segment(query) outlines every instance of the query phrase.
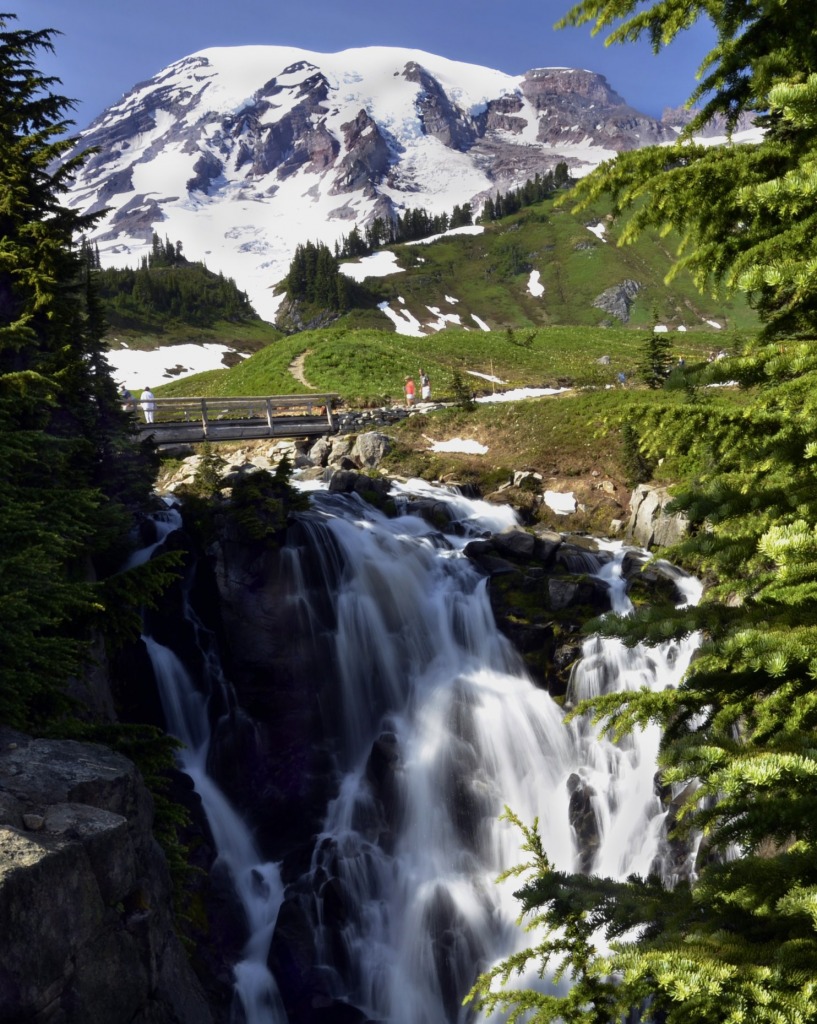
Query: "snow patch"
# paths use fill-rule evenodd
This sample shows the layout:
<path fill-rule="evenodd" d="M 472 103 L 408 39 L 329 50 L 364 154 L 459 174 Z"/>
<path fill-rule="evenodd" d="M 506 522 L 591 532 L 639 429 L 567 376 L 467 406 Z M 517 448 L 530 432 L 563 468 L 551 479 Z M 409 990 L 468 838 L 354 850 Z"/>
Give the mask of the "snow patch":
<path fill-rule="evenodd" d="M 567 388 L 521 388 L 480 397 L 475 400 L 479 403 L 486 403 L 507 402 L 520 400 L 528 398 L 536 398 L 558 394 L 570 390 Z"/>
<path fill-rule="evenodd" d="M 714 328 L 718 329 L 722 329 L 722 325 L 720 323 L 710 320 L 706 320 L 705 322 Z"/>
<path fill-rule="evenodd" d="M 226 368 L 222 356 L 235 351 L 227 346 L 217 343 L 195 344 L 189 343 L 162 347 L 149 351 L 127 349 L 107 350 L 106 355 L 114 380 L 130 390 L 140 390 L 148 385 L 155 386 L 209 370 Z"/>
<path fill-rule="evenodd" d="M 565 515 L 570 514 L 576 511 L 576 500 L 574 494 L 571 492 L 564 493 L 547 490 L 544 494 L 544 501 L 547 506 L 558 515 Z"/>
<path fill-rule="evenodd" d="M 488 452 L 489 448 L 474 440 L 468 440 L 460 438 L 455 438 L 447 441 L 443 441 L 433 442 L 429 450 L 436 452 L 453 452 L 469 454 L 484 454 Z"/>
<path fill-rule="evenodd" d="M 405 268 L 398 266 L 396 254 L 390 251 L 379 251 L 352 263 L 342 263 L 337 267 L 340 272 L 359 283 L 368 277 L 384 277 L 397 273 L 404 272 Z"/>
<path fill-rule="evenodd" d="M 395 325 L 398 334 L 414 337 L 423 337 L 425 336 L 419 321 L 406 309 L 392 310 L 387 302 L 378 303 L 378 307 Z"/>
<path fill-rule="evenodd" d="M 530 274 L 527 287 L 530 294 L 535 297 L 540 297 L 544 292 L 544 286 L 540 282 L 540 272 L 537 270 L 532 270 Z"/>
<path fill-rule="evenodd" d="M 605 236 L 606 232 L 606 228 L 605 223 L 599 222 L 593 225 L 587 225 L 587 229 L 597 237 L 601 241 L 606 243 L 607 240 Z"/>
<path fill-rule="evenodd" d="M 480 328 L 482 330 L 486 332 L 490 332 L 491 328 L 479 317 L 475 314 L 471 313 L 471 317 L 474 321 Z"/>
<path fill-rule="evenodd" d="M 486 380 L 493 383 L 504 384 L 506 382 L 495 376 L 490 375 L 482 373 L 475 371 L 465 371 L 470 375 Z"/>
<path fill-rule="evenodd" d="M 457 326 L 462 326 L 461 322 L 461 318 L 459 314 L 445 314 L 437 307 L 426 306 L 426 308 L 437 318 L 433 321 L 429 322 L 426 326 L 435 331 L 443 330 L 448 322 Z"/>
<path fill-rule="evenodd" d="M 453 305 L 458 304 L 459 299 L 445 294 L 445 301 Z"/>

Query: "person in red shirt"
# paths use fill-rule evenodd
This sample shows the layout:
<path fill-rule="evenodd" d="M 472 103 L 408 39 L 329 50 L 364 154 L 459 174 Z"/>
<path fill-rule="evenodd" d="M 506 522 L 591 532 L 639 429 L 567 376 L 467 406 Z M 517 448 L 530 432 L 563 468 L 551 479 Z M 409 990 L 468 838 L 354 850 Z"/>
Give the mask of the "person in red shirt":
<path fill-rule="evenodd" d="M 416 395 L 414 379 L 410 377 L 405 377 L 405 391 L 406 407 L 409 408 L 414 405 Z"/>

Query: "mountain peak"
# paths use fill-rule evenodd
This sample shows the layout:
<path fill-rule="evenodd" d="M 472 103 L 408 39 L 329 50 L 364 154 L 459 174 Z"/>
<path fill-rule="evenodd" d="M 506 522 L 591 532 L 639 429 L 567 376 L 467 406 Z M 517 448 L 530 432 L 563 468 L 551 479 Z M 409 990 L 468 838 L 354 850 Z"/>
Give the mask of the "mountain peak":
<path fill-rule="evenodd" d="M 582 69 L 541 67 L 516 76 L 404 47 L 362 47 L 328 55 L 286 46 L 210 47 L 176 61 L 133 89 L 81 134 L 78 148 L 98 148 L 77 176 L 68 201 L 79 210 L 109 210 L 94 234 L 104 264 L 134 266 L 149 247 L 153 231 L 183 243 L 185 253 L 236 279 L 265 319 L 273 319 L 278 301 L 271 287 L 284 276 L 296 244 L 310 239 L 332 245 L 356 225 L 365 226 L 372 218 L 422 206 L 433 215 L 516 186 L 564 161 L 577 176 L 621 150 L 676 137 L 672 129 L 630 108 L 601 75 Z"/>

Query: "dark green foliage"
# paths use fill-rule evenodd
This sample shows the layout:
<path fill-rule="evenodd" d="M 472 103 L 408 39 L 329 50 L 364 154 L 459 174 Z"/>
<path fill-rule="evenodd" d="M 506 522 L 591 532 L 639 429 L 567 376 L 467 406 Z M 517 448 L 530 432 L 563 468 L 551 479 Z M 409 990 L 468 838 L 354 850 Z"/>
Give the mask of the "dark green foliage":
<path fill-rule="evenodd" d="M 642 452 L 647 459 L 684 457 L 696 470 L 673 502 L 691 518 L 692 534 L 673 554 L 709 582 L 698 608 L 642 610 L 629 619 L 604 618 L 594 625 L 628 644 L 657 642 L 701 632 L 701 650 L 678 689 L 609 694 L 578 707 L 618 737 L 651 721 L 662 726 L 661 783 L 678 785 L 697 780 L 678 809 L 675 837 L 703 832 L 706 855 L 698 860 L 696 881 L 666 890 L 657 880 L 632 878 L 622 883 L 554 872 L 541 856 L 525 867 L 527 882 L 517 895 L 536 926 L 537 943 L 493 972 L 506 981 L 526 961 L 551 962 L 563 952 L 574 987 L 567 999 L 508 989 L 489 994 L 486 976 L 473 994 L 487 1006 L 536 1008 L 541 1021 L 615 1021 L 650 1007 L 646 1020 L 669 1024 L 800 1024 L 817 1020 L 817 997 L 813 983 L 817 944 L 811 901 L 817 888 L 817 764 L 814 674 L 817 657 L 817 495 L 814 484 L 817 424 L 817 355 L 812 344 L 763 347 L 707 368 L 708 382 L 736 380 L 753 394 L 754 401 L 733 409 L 707 402 L 650 404 L 639 423 Z M 524 830 L 529 848 L 537 849 L 536 827 Z M 573 938 L 566 949 L 560 928 Z"/>
<path fill-rule="evenodd" d="M 380 218 L 375 218 L 362 235 L 357 226 L 336 245 L 335 254 L 338 259 L 352 259 L 371 254 L 375 250 L 384 246 L 419 240 L 442 233 L 452 228 L 470 225 L 474 222 L 469 204 L 455 205 L 451 214 L 444 213 L 433 215 L 423 208 L 412 208 L 399 215 L 392 222 L 387 222 Z"/>
<path fill-rule="evenodd" d="M 49 92 L 53 81 L 36 71 L 35 56 L 51 47 L 51 32 L 10 31 L 7 16 L 0 15 L 0 400 L 0 673 L 0 721 L 23 731 L 106 742 L 134 758 L 155 794 L 158 828 L 173 867 L 182 870 L 185 861 L 174 832 L 180 811 L 163 796 L 167 770 L 172 767 L 175 741 L 148 727 L 94 722 L 92 710 L 69 696 L 70 684 L 89 670 L 101 637 L 110 645 L 137 638 L 142 627 L 141 605 L 153 602 L 174 574 L 175 556 L 162 556 L 137 569 L 119 571 L 130 546 L 129 535 L 134 513 L 148 503 L 155 470 L 155 460 L 132 440 L 130 418 L 123 412 L 104 356 L 102 311 L 95 288 L 99 255 L 86 244 L 73 244 L 94 222 L 61 206 L 60 199 L 82 157 L 59 162 L 74 141 L 66 137 L 68 100 Z"/>
<path fill-rule="evenodd" d="M 49 92 L 53 80 L 40 75 L 35 66 L 36 54 L 51 47 L 51 32 L 9 31 L 7 17 L 0 16 L 0 291 L 0 527 L 4 539 L 0 560 L 0 662 L 4 676 L 0 694 L 0 718 L 21 729 L 42 728 L 68 710 L 65 683 L 84 670 L 95 634 L 105 625 L 107 580 L 125 549 L 131 511 L 148 497 L 154 468 L 131 440 L 129 419 L 121 410 L 104 354 L 102 319 L 93 286 L 88 248 L 78 251 L 73 244 L 94 222 L 59 203 L 82 156 L 59 163 L 74 141 L 66 138 L 68 101 Z"/>
<path fill-rule="evenodd" d="M 455 404 L 460 408 L 467 411 L 473 410 L 476 404 L 474 400 L 473 392 L 459 370 L 453 370 L 451 376 L 451 390 L 454 397 Z"/>
<path fill-rule="evenodd" d="M 341 312 L 348 308 L 352 284 L 349 278 L 341 274 L 338 269 L 338 262 L 327 246 L 322 243 L 308 243 L 297 246 L 287 275 L 282 284 L 287 297 L 291 300 L 313 305 L 323 310 Z"/>
<path fill-rule="evenodd" d="M 200 447 L 200 460 L 195 472 L 191 489 L 197 494 L 204 498 L 211 498 L 217 495 L 223 487 L 222 476 L 227 463 L 216 451 L 210 442 L 206 441 Z"/>
<path fill-rule="evenodd" d="M 161 267 L 176 267 L 187 263 L 182 251 L 182 244 L 179 240 L 175 244 L 166 237 L 163 242 L 158 235 L 154 230 L 152 237 L 151 254 L 143 259 L 143 268 L 157 269 Z"/>
<path fill-rule="evenodd" d="M 644 348 L 644 358 L 641 368 L 641 377 L 643 382 L 653 389 L 662 388 L 669 375 L 672 365 L 672 343 L 667 333 L 652 332 L 647 341 Z"/>
<path fill-rule="evenodd" d="M 630 421 L 625 421 L 621 426 L 622 446 L 622 459 L 627 475 L 627 482 L 630 486 L 646 482 L 652 478 L 653 465 L 643 454 L 638 432 Z"/>
<path fill-rule="evenodd" d="M 225 513 L 230 521 L 235 524 L 241 536 L 248 541 L 261 542 L 267 547 L 273 548 L 278 547 L 290 513 L 294 511 L 302 511 L 309 507 L 308 497 L 293 489 L 290 484 L 291 466 L 285 457 L 279 464 L 274 475 L 262 469 L 241 475 L 233 485 L 231 499 Z"/>
<path fill-rule="evenodd" d="M 233 280 L 210 271 L 201 263 L 189 263 L 178 254 L 171 261 L 166 248 L 162 247 L 162 257 L 145 261 L 139 269 L 106 268 L 94 271 L 95 285 L 108 322 L 112 325 L 139 323 L 161 326 L 162 322 L 177 322 L 199 327 L 211 327 L 219 321 L 239 322 L 258 318 L 245 292 L 240 291 Z"/>
<path fill-rule="evenodd" d="M 536 934 L 533 945 L 481 978 L 471 995 L 485 1009 L 509 1010 L 508 1020 L 608 1023 L 635 1019 L 651 1024 L 813 1024 L 817 1019 L 815 899 L 817 892 L 817 699 L 817 489 L 814 482 L 817 453 L 817 280 L 815 276 L 815 113 L 817 109 L 817 51 L 812 0 L 581 0 L 565 21 L 610 29 L 614 42 L 647 37 L 657 51 L 706 14 L 718 40 L 702 65 L 702 78 L 691 99 L 705 102 L 690 131 L 720 114 L 733 129 L 742 113 L 759 114 L 767 134 L 755 145 L 718 148 L 683 142 L 621 155 L 576 186 L 584 200 L 611 194 L 617 211 L 630 214 L 623 239 L 633 239 L 648 226 L 681 231 L 680 264 L 692 270 L 701 289 L 714 283 L 745 290 L 766 324 L 765 336 L 801 335 L 808 340 L 759 347 L 695 373 L 699 383 L 739 382 L 747 401 L 730 409 L 707 401 L 665 402 L 649 406 L 639 424 L 641 452 L 649 459 L 685 460 L 692 474 L 678 489 L 671 509 L 687 513 L 691 535 L 670 553 L 707 582 L 699 607 L 641 612 L 627 620 L 605 619 L 596 625 L 630 645 L 701 633 L 702 645 L 678 689 L 608 694 L 579 706 L 617 738 L 648 722 L 661 726 L 660 781 L 682 792 L 674 836 L 704 835 L 694 880 L 666 890 L 656 879 L 607 880 L 552 871 L 536 826 L 521 826 L 532 859 L 518 870 L 528 877 L 518 896 Z M 574 984 L 566 998 L 513 989 L 508 982 L 530 962 L 558 967 Z"/>
<path fill-rule="evenodd" d="M 559 162 L 553 171 L 549 171 L 542 175 L 537 173 L 534 179 L 528 179 L 523 186 L 503 194 L 497 192 L 494 198 L 489 197 L 485 202 L 479 219 L 481 223 L 489 223 L 510 215 L 522 209 L 533 205 L 551 196 L 558 190 L 571 184 L 568 168 L 564 162 Z"/>

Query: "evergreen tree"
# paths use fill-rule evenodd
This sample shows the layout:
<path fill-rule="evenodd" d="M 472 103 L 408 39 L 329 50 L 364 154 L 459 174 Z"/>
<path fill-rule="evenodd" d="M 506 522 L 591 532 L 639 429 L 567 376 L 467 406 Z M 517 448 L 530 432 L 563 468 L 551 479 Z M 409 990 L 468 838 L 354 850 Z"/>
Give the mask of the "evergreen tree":
<path fill-rule="evenodd" d="M 4 539 L 0 556 L 0 659 L 3 681 L 0 691 L 0 720 L 20 728 L 44 728 L 70 707 L 64 691 L 67 681 L 85 669 L 95 631 L 127 621 L 147 591 L 135 576 L 128 599 L 109 600 L 115 577 L 107 577 L 123 554 L 130 507 L 148 497 L 153 470 L 134 447 L 103 352 L 101 315 L 94 296 L 89 254 L 73 245 L 94 223 L 60 203 L 83 156 L 63 159 L 74 142 L 66 137 L 68 101 L 50 91 L 55 80 L 39 73 L 34 58 L 51 47 L 52 31 L 11 30 L 11 15 L 0 15 L 0 268 L 0 527 Z"/>
<path fill-rule="evenodd" d="M 748 400 L 727 410 L 668 391 L 639 424 L 639 451 L 650 464 L 667 457 L 684 460 L 690 475 L 670 509 L 686 511 L 692 533 L 671 554 L 707 581 L 700 606 L 640 612 L 629 620 L 603 619 L 596 626 L 632 645 L 701 633 L 701 649 L 678 689 L 605 695 L 578 707 L 618 737 L 650 721 L 663 727 L 659 780 L 680 792 L 676 838 L 703 833 L 705 854 L 698 857 L 696 878 L 669 888 L 653 877 L 622 882 L 553 871 L 536 825 L 516 821 L 530 856 L 518 896 L 537 933 L 536 943 L 481 978 L 471 995 L 486 1010 L 502 1009 L 513 1020 L 607 1023 L 635 1019 L 656 1024 L 813 1024 L 817 1019 L 817 933 L 814 908 L 817 891 L 817 698 L 817 490 L 814 486 L 817 426 L 817 354 L 812 341 L 757 345 L 700 371 L 699 383 L 739 382 Z M 650 224 L 682 231 L 682 261 L 703 283 L 713 278 L 745 289 L 767 322 L 767 334 L 814 330 L 814 206 L 808 199 L 813 184 L 817 46 L 811 2 L 791 0 L 582 0 L 565 21 L 613 28 L 613 41 L 648 36 L 657 50 L 706 13 L 719 36 L 692 101 L 707 97 L 691 131 L 721 112 L 734 127 L 741 112 L 760 112 L 768 133 L 757 146 L 710 149 L 691 144 L 624 154 L 577 186 L 585 199 L 607 192 L 630 214 L 628 237 Z M 513 989 L 509 979 L 532 961 L 543 971 L 549 963 L 573 984 L 566 996 Z"/>
<path fill-rule="evenodd" d="M 641 372 L 642 379 L 650 389 L 662 388 L 670 373 L 672 366 L 672 344 L 668 333 L 653 331 L 646 342 Z"/>

